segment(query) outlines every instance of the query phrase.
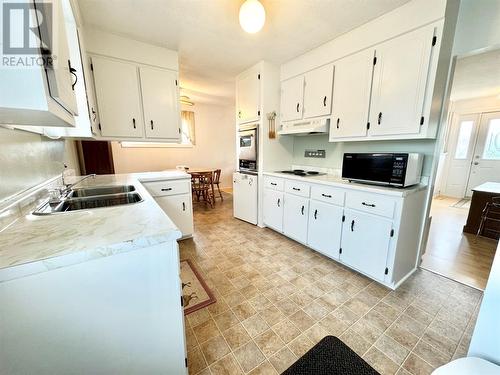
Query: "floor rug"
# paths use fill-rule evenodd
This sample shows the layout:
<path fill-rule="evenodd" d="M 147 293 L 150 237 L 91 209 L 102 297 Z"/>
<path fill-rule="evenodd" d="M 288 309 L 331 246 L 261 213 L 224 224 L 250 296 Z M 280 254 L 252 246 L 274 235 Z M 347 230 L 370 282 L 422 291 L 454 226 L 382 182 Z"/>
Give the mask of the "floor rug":
<path fill-rule="evenodd" d="M 203 279 L 201 275 L 191 261 L 187 259 L 180 261 L 181 269 L 182 290 L 183 298 L 184 314 L 186 315 L 191 313 L 216 302 L 216 300 L 212 292 Z"/>

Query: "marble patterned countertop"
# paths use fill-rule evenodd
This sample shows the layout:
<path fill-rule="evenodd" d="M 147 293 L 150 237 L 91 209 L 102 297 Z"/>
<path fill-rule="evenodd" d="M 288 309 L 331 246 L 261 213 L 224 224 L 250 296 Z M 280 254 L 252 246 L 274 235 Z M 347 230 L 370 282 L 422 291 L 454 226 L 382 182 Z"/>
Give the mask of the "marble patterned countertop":
<path fill-rule="evenodd" d="M 189 179 L 190 175 L 179 171 L 166 171 L 145 173 L 98 176 L 94 179 L 90 178 L 77 185 L 76 188 L 94 186 L 125 185 L 134 185 L 142 198 L 142 202 L 126 205 L 77 211 L 43 216 L 36 216 L 29 213 L 20 217 L 0 232 L 0 282 L 14 278 L 19 274 L 31 274 L 121 252 L 179 239 L 182 234 L 140 182 L 174 179 Z M 75 177 L 66 181 L 70 183 L 79 177 Z"/>

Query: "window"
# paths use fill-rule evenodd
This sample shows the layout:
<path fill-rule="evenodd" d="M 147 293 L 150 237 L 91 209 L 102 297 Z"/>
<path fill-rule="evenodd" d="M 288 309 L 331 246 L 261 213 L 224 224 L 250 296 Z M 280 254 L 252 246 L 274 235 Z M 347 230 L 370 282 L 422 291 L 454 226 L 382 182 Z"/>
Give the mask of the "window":
<path fill-rule="evenodd" d="M 461 121 L 460 125 L 457 143 L 455 153 L 455 159 L 467 159 L 472 133 L 474 121 Z"/>
<path fill-rule="evenodd" d="M 498 119 L 493 119 L 489 121 L 488 128 L 488 132 L 484 146 L 483 159 L 492 160 L 500 160 L 500 118 L 496 118 Z"/>
<path fill-rule="evenodd" d="M 149 142 L 125 142 L 127 141 L 120 142 L 122 147 L 127 148 L 173 148 L 192 147 L 195 143 L 195 113 L 191 111 L 181 111 L 181 143 Z"/>

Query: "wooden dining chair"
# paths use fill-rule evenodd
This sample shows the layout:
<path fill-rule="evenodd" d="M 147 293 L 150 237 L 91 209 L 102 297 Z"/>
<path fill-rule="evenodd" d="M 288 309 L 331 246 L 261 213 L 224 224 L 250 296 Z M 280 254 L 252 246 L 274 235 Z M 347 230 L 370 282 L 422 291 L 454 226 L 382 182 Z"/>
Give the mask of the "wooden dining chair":
<path fill-rule="evenodd" d="M 215 200 L 214 196 L 213 177 L 212 172 L 201 172 L 197 173 L 192 173 L 192 186 L 193 194 L 196 198 L 199 203 L 201 198 L 204 202 L 209 204 L 213 209 Z"/>
<path fill-rule="evenodd" d="M 221 201 L 223 201 L 223 196 L 221 192 L 219 184 L 220 184 L 221 170 L 222 169 L 216 169 L 214 172 L 214 180 L 213 182 L 217 189 Z"/>

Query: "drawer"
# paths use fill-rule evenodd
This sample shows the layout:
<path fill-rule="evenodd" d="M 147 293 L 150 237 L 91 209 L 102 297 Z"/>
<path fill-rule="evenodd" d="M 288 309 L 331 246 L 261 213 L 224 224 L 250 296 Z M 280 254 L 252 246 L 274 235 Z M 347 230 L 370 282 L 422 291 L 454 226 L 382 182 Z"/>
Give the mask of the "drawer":
<path fill-rule="evenodd" d="M 346 196 L 346 207 L 358 210 L 367 212 L 386 217 L 391 218 L 394 216 L 395 205 L 396 203 L 394 199 L 386 196 L 375 194 L 353 191 L 347 191 Z"/>
<path fill-rule="evenodd" d="M 293 194 L 304 197 L 309 197 L 310 193 L 310 184 L 298 181 L 292 180 L 285 180 L 285 192 L 292 194 Z"/>
<path fill-rule="evenodd" d="M 311 198 L 320 201 L 337 205 L 342 206 L 344 205 L 345 195 L 345 191 L 341 189 L 323 185 L 311 185 Z"/>
<path fill-rule="evenodd" d="M 270 176 L 265 176 L 264 179 L 264 188 L 272 189 L 274 190 L 283 191 L 284 189 L 284 179 Z"/>
<path fill-rule="evenodd" d="M 153 197 L 173 195 L 181 194 L 190 193 L 190 180 L 187 179 L 183 180 L 168 180 L 164 181 L 146 182 L 142 184 L 146 189 Z"/>

